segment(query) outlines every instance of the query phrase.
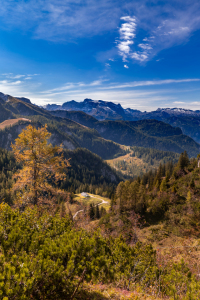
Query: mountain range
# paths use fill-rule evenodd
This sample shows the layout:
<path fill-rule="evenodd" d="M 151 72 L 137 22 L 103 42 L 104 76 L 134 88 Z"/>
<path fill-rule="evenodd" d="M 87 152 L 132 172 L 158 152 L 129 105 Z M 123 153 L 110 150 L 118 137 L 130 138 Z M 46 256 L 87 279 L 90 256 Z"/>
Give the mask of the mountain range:
<path fill-rule="evenodd" d="M 50 111 L 39 106 L 32 104 L 30 100 L 26 98 L 14 97 L 0 93 L 0 122 L 10 119 L 19 119 L 13 126 L 7 127 L 0 131 L 0 146 L 9 149 L 11 144 L 23 128 L 30 122 L 21 120 L 20 118 L 25 116 L 37 126 L 48 125 L 48 130 L 52 133 L 51 142 L 53 144 L 63 143 L 64 147 L 67 149 L 73 150 L 79 147 L 85 148 L 100 156 L 104 159 L 110 159 L 116 157 L 125 153 L 124 146 L 136 146 L 180 153 L 186 150 L 190 156 L 196 156 L 200 151 L 200 145 L 190 137 L 180 128 L 157 119 L 153 117 L 139 120 L 124 120 L 128 110 L 133 114 L 134 110 L 128 109 L 124 110 L 120 104 L 117 105 L 111 102 L 99 101 L 95 101 L 87 99 L 79 103 L 72 101 L 62 104 L 63 110 L 54 109 Z M 100 107 L 108 107 L 108 111 L 113 111 L 117 120 L 100 120 L 84 112 L 80 111 L 80 109 L 87 106 L 88 112 L 93 105 L 97 115 L 103 115 L 104 110 Z M 139 111 L 134 112 L 139 115 L 146 114 Z M 187 123 L 188 113 L 183 120 Z M 162 109 L 155 112 L 164 113 Z M 167 109 L 175 113 L 176 110 Z M 72 111 L 75 104 L 76 110 Z M 199 111 L 196 111 L 196 119 Z M 187 110 L 180 110 L 182 113 Z M 118 116 L 121 116 L 118 121 Z"/>
<path fill-rule="evenodd" d="M 191 116 L 196 117 L 200 117 L 200 110 L 195 111 L 181 108 L 159 108 L 155 111 L 149 112 L 143 112 L 139 110 L 136 110 L 129 108 L 124 109 L 120 104 L 116 104 L 112 102 L 102 101 L 104 100 L 98 100 L 86 99 L 81 102 L 77 102 L 73 100 L 66 102 L 61 105 L 53 104 L 47 104 L 42 107 L 49 111 L 56 110 L 78 111 L 82 111 L 94 117 L 99 120 L 128 120 L 132 121 L 144 119 L 160 119 L 174 117 L 174 116 L 179 117 Z"/>
<path fill-rule="evenodd" d="M 200 143 L 200 110 L 193 111 L 188 109 L 178 108 L 159 108 L 155 111 L 149 112 L 144 112 L 136 110 L 129 108 L 124 109 L 120 104 L 116 104 L 112 102 L 108 102 L 100 100 L 96 101 L 90 99 L 86 99 L 81 102 L 72 101 L 66 102 L 61 105 L 53 104 L 48 104 L 43 107 L 49 111 L 63 110 L 66 111 L 82 111 L 91 116 L 95 117 L 96 119 L 101 121 L 106 120 L 114 120 L 135 121 L 147 119 L 153 119 L 165 122 L 175 127 L 180 127 L 183 133 L 193 138 L 196 142 Z"/>

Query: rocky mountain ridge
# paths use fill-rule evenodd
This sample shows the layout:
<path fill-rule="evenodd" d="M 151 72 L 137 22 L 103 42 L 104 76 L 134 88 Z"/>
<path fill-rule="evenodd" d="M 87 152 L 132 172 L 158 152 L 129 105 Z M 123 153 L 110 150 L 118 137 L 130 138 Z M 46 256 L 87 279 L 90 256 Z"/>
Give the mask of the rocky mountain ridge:
<path fill-rule="evenodd" d="M 119 104 L 117 104 L 100 100 L 96 101 L 90 99 L 86 99 L 81 102 L 77 102 L 73 100 L 65 103 L 63 105 L 49 104 L 44 107 L 47 110 L 51 112 L 59 111 L 60 117 L 65 111 L 72 112 L 81 111 L 94 118 L 100 121 L 109 120 L 114 120 L 135 121 L 147 119 L 153 119 L 167 123 L 174 127 L 178 127 L 182 129 L 183 134 L 187 135 L 194 139 L 196 142 L 200 143 L 200 110 L 193 110 L 181 108 L 158 108 L 157 110 L 149 112 L 143 112 L 138 110 L 134 110 L 130 108 L 125 109 Z M 78 116 L 77 121 L 78 123 Z"/>
<path fill-rule="evenodd" d="M 48 124 L 49 128 L 52 133 L 53 143 L 62 143 L 68 149 L 74 149 L 78 147 L 84 147 L 106 159 L 122 154 L 123 151 L 120 145 L 132 146 L 136 146 L 180 153 L 186 150 L 189 156 L 196 156 L 200 151 L 200 145 L 195 142 L 191 137 L 187 136 L 184 131 L 180 129 L 182 127 L 176 125 L 176 119 L 173 124 L 169 125 L 162 121 L 155 118 L 149 118 L 139 120 L 122 120 L 123 109 L 121 105 L 117 105 L 111 102 L 99 101 L 95 101 L 87 99 L 83 103 L 79 103 L 79 108 L 82 105 L 89 110 L 93 105 L 93 111 L 97 111 L 98 105 L 106 108 L 108 112 L 112 110 L 115 114 L 116 120 L 103 120 L 99 121 L 90 115 L 80 111 L 54 110 L 50 111 L 33 104 L 26 98 L 16 98 L 9 95 L 1 94 L 0 101 L 0 122 L 7 120 L 28 116 L 34 123 L 38 121 L 41 124 Z M 8 146 L 12 140 L 9 134 L 10 133 L 14 139 L 14 129 L 19 130 L 17 123 L 13 128 L 5 129 L 3 143 Z M 63 106 L 69 109 L 73 107 L 75 100 Z M 105 110 L 99 110 L 99 114 L 104 112 Z M 136 114 L 142 114 L 138 111 L 135 111 Z M 121 119 L 116 119 L 119 114 Z M 129 110 L 129 113 L 133 113 L 133 110 Z M 194 131 L 195 135 L 199 131 Z M 8 141 L 6 137 L 10 137 Z"/>
<path fill-rule="evenodd" d="M 159 108 L 155 111 L 147 112 L 143 112 L 139 110 L 136 110 L 129 108 L 124 109 L 120 104 L 116 104 L 112 102 L 102 101 L 104 100 L 99 100 L 85 99 L 84 101 L 78 102 L 74 100 L 66 102 L 61 105 L 53 104 L 48 104 L 42 107 L 50 111 L 57 110 L 78 111 L 82 111 L 92 116 L 93 116 L 99 120 L 131 120 L 133 121 L 143 119 L 149 119 L 168 118 L 174 116 L 191 116 L 200 117 L 200 110 L 193 111 L 188 109 L 178 108 Z"/>

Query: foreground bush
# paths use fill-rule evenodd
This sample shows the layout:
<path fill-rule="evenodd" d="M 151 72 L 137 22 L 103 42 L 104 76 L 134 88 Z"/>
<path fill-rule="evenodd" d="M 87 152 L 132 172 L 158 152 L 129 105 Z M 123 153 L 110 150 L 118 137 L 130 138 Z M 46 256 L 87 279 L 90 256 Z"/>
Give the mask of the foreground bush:
<path fill-rule="evenodd" d="M 52 216 L 48 213 L 42 213 L 35 209 L 28 209 L 22 213 L 17 210 L 13 210 L 7 205 L 1 203 L 0 210 L 0 299 L 8 300 L 35 299 L 53 300 L 68 299 L 75 299 L 76 295 L 81 295 L 81 285 L 82 281 L 94 283 L 112 283 L 127 290 L 132 289 L 136 285 L 140 285 L 147 289 L 156 288 L 158 292 L 162 292 L 177 299 L 181 293 L 188 299 L 199 299 L 199 284 L 183 264 L 181 266 L 175 265 L 168 269 L 161 270 L 156 266 L 155 252 L 150 245 L 144 246 L 138 243 L 133 247 L 127 245 L 122 238 L 114 239 L 105 239 L 98 232 L 90 234 L 82 230 L 76 230 L 67 217 L 62 218 L 58 215 Z"/>
<path fill-rule="evenodd" d="M 131 281 L 131 276 L 138 279 L 144 276 L 145 270 L 149 270 L 145 276 L 146 280 L 150 280 L 150 270 L 149 268 L 154 257 L 154 252 L 150 246 L 144 248 L 140 245 L 134 248 L 127 246 L 122 239 L 112 240 L 104 239 L 99 233 L 89 234 L 81 230 L 75 230 L 72 226 L 69 218 L 60 218 L 60 215 L 52 216 L 47 213 L 40 214 L 36 209 L 32 210 L 29 209 L 22 213 L 17 210 L 13 210 L 7 205 L 1 203 L 0 210 L 0 241 L 1 245 L 0 268 L 0 294 L 2 298 L 15 299 L 70 299 L 75 293 L 82 281 L 92 281 L 111 282 L 117 280 L 125 279 Z M 135 263 L 139 260 L 140 264 Z"/>

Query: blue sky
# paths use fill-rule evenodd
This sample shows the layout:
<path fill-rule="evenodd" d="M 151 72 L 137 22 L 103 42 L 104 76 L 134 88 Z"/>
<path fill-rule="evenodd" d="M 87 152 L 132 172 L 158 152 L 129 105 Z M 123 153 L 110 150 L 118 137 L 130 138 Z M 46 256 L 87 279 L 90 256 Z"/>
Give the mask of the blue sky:
<path fill-rule="evenodd" d="M 112 101 L 116 103 L 121 103 L 123 107 L 129 107 L 142 110 L 153 110 L 159 107 L 180 107 L 194 109 L 200 109 L 200 0 L 194 0 L 147 1 L 93 0 L 0 0 L 1 9 L 0 14 L 0 91 L 15 96 L 22 96 L 30 98 L 32 102 L 41 105 L 48 103 L 62 103 L 73 99 L 79 101 L 88 98 L 99 100 Z"/>

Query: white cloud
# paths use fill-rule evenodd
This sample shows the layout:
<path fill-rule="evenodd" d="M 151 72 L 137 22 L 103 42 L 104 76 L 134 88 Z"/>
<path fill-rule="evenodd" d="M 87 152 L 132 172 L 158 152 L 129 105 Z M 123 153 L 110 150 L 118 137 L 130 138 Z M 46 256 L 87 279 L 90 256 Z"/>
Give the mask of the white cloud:
<path fill-rule="evenodd" d="M 9 78 L 15 79 L 19 79 L 25 77 L 25 75 L 16 75 L 12 77 Z"/>
<path fill-rule="evenodd" d="M 199 83 L 200 79 L 182 79 L 176 80 L 172 79 L 160 80 L 138 81 L 123 83 L 125 84 L 110 83 L 105 81 L 106 79 L 101 78 L 90 82 L 75 82 L 67 83 L 59 87 L 56 87 L 46 92 L 42 87 L 39 82 L 37 84 L 31 81 L 11 80 L 6 79 L 4 80 L 0 80 L 0 91 L 6 94 L 18 97 L 27 97 L 34 103 L 40 105 L 48 103 L 55 103 L 59 104 L 73 99 L 77 101 L 81 101 L 85 98 L 90 98 L 96 100 L 101 99 L 107 101 L 113 101 L 115 104 L 120 102 L 122 106 L 143 110 L 151 110 L 156 109 L 159 107 L 174 107 L 174 105 L 185 108 L 195 109 L 199 109 L 200 105 L 196 91 L 199 90 Z M 169 87 L 164 89 L 167 84 L 174 84 Z M 189 101 L 192 97 L 193 101 Z"/>
<path fill-rule="evenodd" d="M 200 29 L 200 0 L 195 0 L 191 1 L 187 0 L 183 1 L 177 0 L 168 0 L 161 2 L 157 0 L 153 1 L 153 5 L 149 5 L 149 0 L 142 0 L 138 1 L 128 0 L 123 1 L 105 0 L 98 1 L 94 0 L 63 0 L 36 0 L 25 1 L 1 0 L 1 8 L 0 12 L 1 24 L 1 28 L 8 30 L 16 28 L 29 33 L 34 38 L 48 40 L 56 42 L 61 41 L 74 42 L 77 38 L 82 37 L 86 38 L 97 35 L 101 35 L 108 32 L 114 33 L 119 25 L 120 18 L 122 23 L 118 31 L 119 36 L 116 50 L 118 50 L 124 61 L 130 59 L 136 62 L 144 62 L 149 60 L 156 56 L 160 51 L 188 41 L 190 37 L 196 30 Z M 136 35 L 136 22 L 138 32 L 146 33 L 141 37 Z M 107 59 L 112 57 L 107 48 Z"/>
<path fill-rule="evenodd" d="M 2 0 L 0 13 L 1 21 L 8 29 L 19 28 L 25 31 L 32 32 L 33 37 L 36 38 L 53 41 L 74 41 L 75 37 L 86 36 L 92 36 L 107 31 L 113 30 L 117 27 L 119 16 L 120 18 L 121 5 L 114 5 L 113 0 L 103 0 L 99 1 L 93 0 L 63 0 L 65 1 L 57 0 L 37 0 L 39 1 L 32 0 L 26 1 L 20 0 L 13 3 L 13 0 Z"/>
<path fill-rule="evenodd" d="M 131 58 L 141 62 L 146 61 L 148 58 L 148 56 L 146 52 L 134 52 L 131 54 Z"/>
<path fill-rule="evenodd" d="M 67 83 L 57 88 L 52 89 L 44 91 L 41 92 L 45 94 L 50 94 L 54 93 L 56 94 L 61 93 L 68 90 L 77 89 L 81 87 L 81 88 L 90 87 L 100 86 L 104 83 L 102 82 L 109 81 L 106 79 L 100 79 L 93 81 L 89 83 L 80 82 L 76 83 Z"/>
<path fill-rule="evenodd" d="M 193 78 L 195 79 L 172 79 L 160 80 L 156 80 L 138 81 L 130 82 L 122 84 L 109 85 L 109 86 L 104 87 L 104 89 L 116 89 L 131 88 L 143 86 L 151 86 L 160 85 L 171 84 L 184 83 L 195 82 L 199 82 L 200 80 L 200 79 L 196 78 L 197 79 Z"/>
<path fill-rule="evenodd" d="M 4 73 L 6 74 L 1 74 L 7 77 L 5 78 L 14 79 L 19 79 L 24 77 L 27 75 L 23 75 L 17 74 L 18 75 L 13 75 L 13 73 Z"/>
<path fill-rule="evenodd" d="M 117 48 L 119 49 L 119 53 L 122 57 L 124 62 L 127 61 L 127 58 L 131 52 L 130 44 L 131 45 L 133 45 L 133 40 L 135 36 L 136 24 L 136 20 L 134 17 L 126 16 L 125 17 L 121 17 L 121 20 L 127 22 L 122 24 L 119 30 L 120 37 L 118 42 L 117 40 Z"/>
<path fill-rule="evenodd" d="M 157 55 L 160 51 L 182 43 L 187 42 L 194 31 L 200 29 L 200 2 L 196 0 L 192 1 L 182 1 L 180 6 L 180 1 L 178 0 L 173 1 L 167 0 L 162 5 L 157 1 L 155 1 L 153 6 L 149 6 L 148 0 L 142 0 L 140 1 L 127 4 L 127 8 L 130 12 L 134 11 L 135 18 L 137 19 L 137 24 L 138 32 L 140 31 L 146 32 L 146 37 L 134 36 L 134 46 L 131 51 L 130 46 L 127 54 L 126 52 L 126 59 L 131 59 L 136 62 L 143 63 L 148 61 Z"/>
<path fill-rule="evenodd" d="M 143 43 L 139 44 L 138 43 L 138 47 L 142 48 L 144 50 L 151 50 L 152 48 L 153 47 L 148 44 L 141 44 Z"/>
<path fill-rule="evenodd" d="M 103 81 L 101 80 L 97 80 L 92 82 L 88 85 L 92 86 L 96 86 L 101 85 Z"/>
<path fill-rule="evenodd" d="M 128 65 L 126 65 L 125 63 L 124 68 L 128 68 L 127 69 L 129 68 Z"/>

